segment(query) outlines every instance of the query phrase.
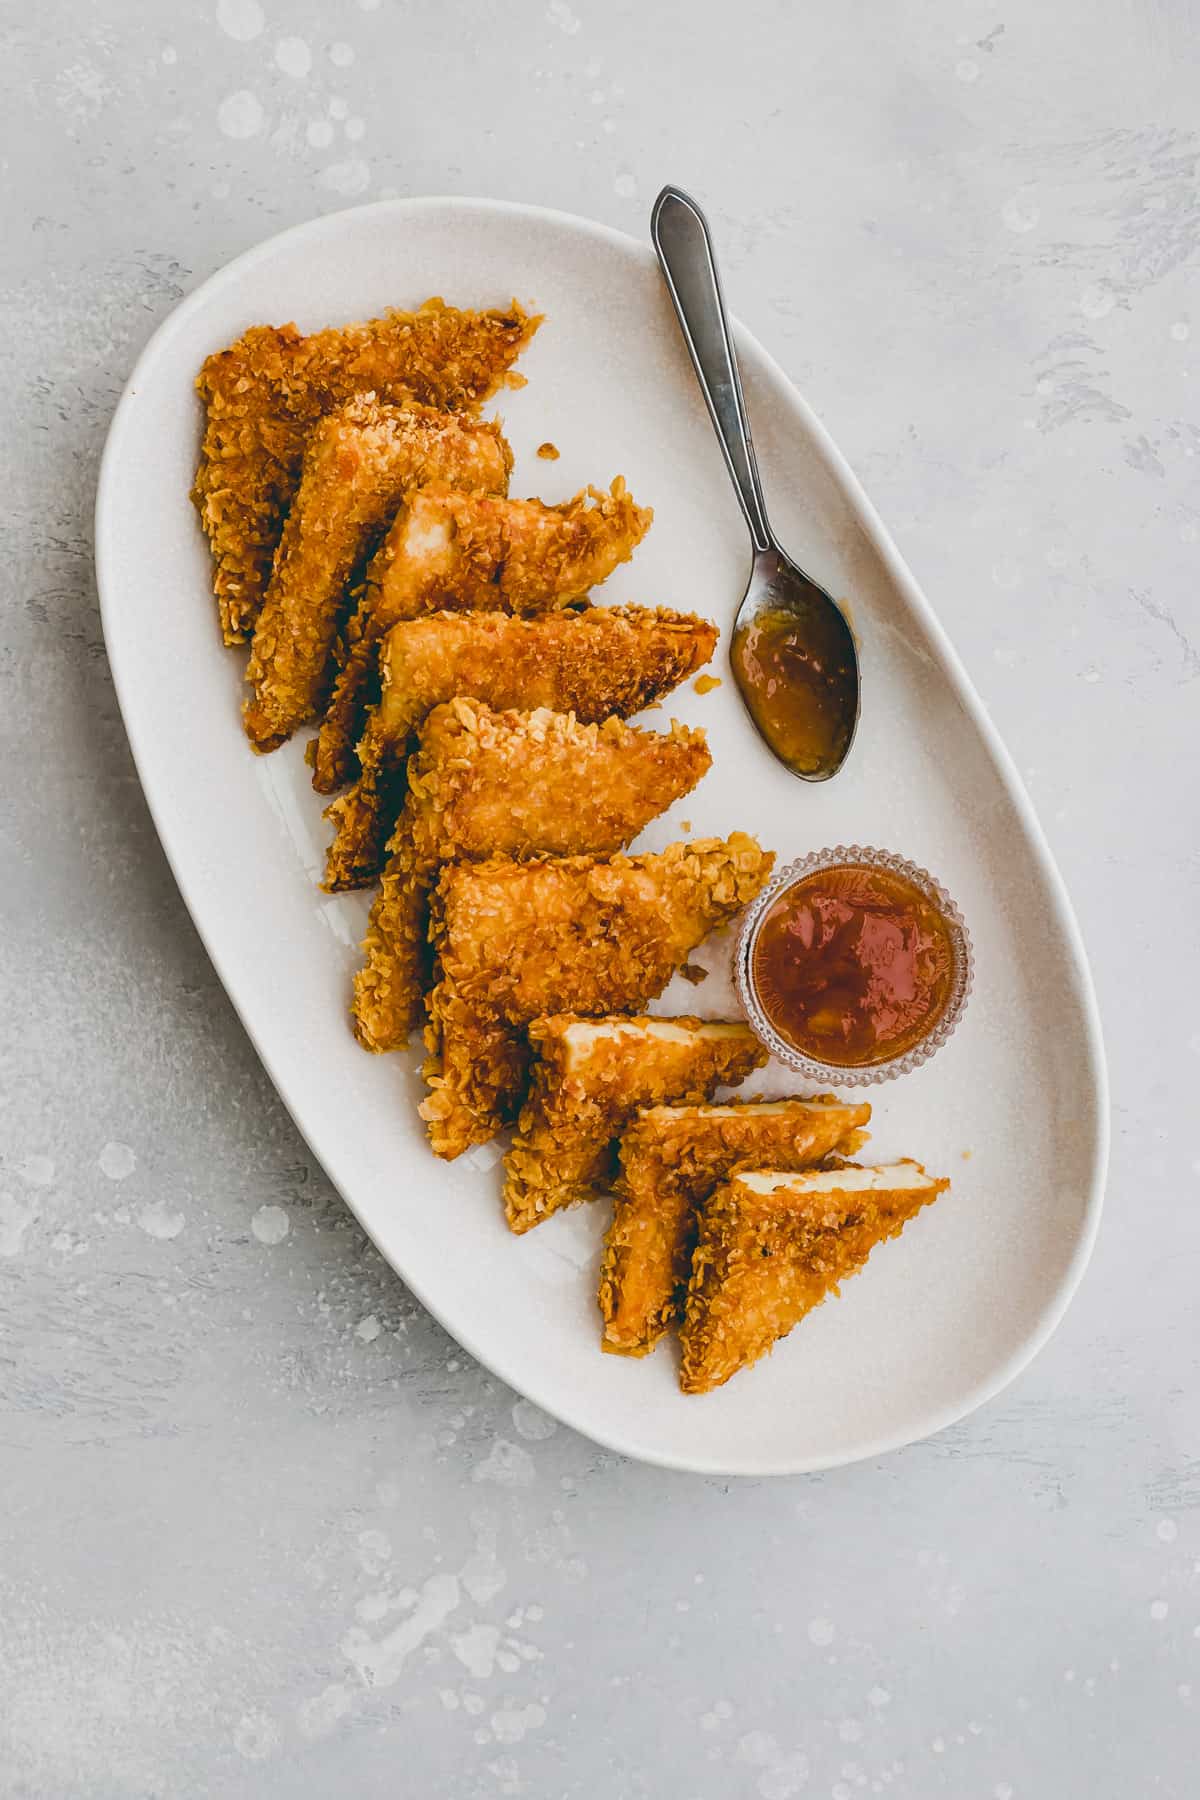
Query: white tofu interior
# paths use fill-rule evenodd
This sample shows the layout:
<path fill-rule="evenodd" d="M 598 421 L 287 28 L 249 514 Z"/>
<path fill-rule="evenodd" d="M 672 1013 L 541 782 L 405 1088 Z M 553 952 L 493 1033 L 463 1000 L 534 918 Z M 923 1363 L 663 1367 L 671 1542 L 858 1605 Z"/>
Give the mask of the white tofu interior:
<path fill-rule="evenodd" d="M 796 1173 L 759 1171 L 741 1174 L 736 1177 L 737 1184 L 754 1193 L 768 1195 L 783 1188 L 807 1192 L 920 1190 L 934 1185 L 934 1178 L 925 1173 L 915 1162 L 905 1160 L 894 1164 L 871 1167 L 854 1167 Z"/>
<path fill-rule="evenodd" d="M 735 1023 L 707 1022 L 697 1027 L 684 1026 L 670 1020 L 656 1019 L 638 1022 L 618 1019 L 576 1021 L 566 1028 L 564 1037 L 570 1065 L 587 1057 L 601 1043 L 635 1036 L 650 1042 L 683 1044 L 749 1036 L 748 1027 Z"/>
<path fill-rule="evenodd" d="M 759 1117 L 776 1116 L 792 1113 L 812 1113 L 824 1115 L 836 1110 L 848 1110 L 846 1104 L 794 1099 L 762 1102 L 748 1102 L 741 1105 L 720 1105 L 658 1106 L 648 1110 L 646 1115 L 666 1120 L 685 1119 L 718 1119 L 724 1117 Z"/>

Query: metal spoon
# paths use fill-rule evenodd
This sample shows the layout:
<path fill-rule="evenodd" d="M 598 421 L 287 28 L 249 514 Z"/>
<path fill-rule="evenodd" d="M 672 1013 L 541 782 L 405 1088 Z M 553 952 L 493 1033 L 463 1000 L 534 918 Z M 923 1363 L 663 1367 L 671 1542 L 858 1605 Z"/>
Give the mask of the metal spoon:
<path fill-rule="evenodd" d="M 837 773 L 850 749 L 859 715 L 859 669 L 855 641 L 844 615 L 832 597 L 785 555 L 768 523 L 739 374 L 708 225 L 698 205 L 681 190 L 668 186 L 658 196 L 651 215 L 651 234 L 682 330 L 753 544 L 753 563 L 747 588 L 734 622 L 731 661 L 740 693 L 761 736 L 780 761 L 803 780 L 821 781 Z"/>

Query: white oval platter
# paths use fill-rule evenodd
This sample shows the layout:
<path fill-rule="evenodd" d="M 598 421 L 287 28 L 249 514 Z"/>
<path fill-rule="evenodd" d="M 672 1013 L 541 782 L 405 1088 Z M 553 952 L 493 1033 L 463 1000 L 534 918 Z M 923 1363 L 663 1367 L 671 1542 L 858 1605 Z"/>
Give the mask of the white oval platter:
<path fill-rule="evenodd" d="M 866 1458 L 939 1430 L 994 1395 L 1046 1342 L 1084 1270 L 1100 1214 L 1107 1150 L 1107 1089 L 1095 1001 L 1071 909 L 1015 770 L 940 627 L 838 450 L 778 366 L 744 330 L 736 333 L 768 500 L 782 541 L 828 590 L 849 601 L 863 652 L 863 717 L 850 763 L 833 783 L 807 787 L 782 772 L 755 738 L 727 673 L 728 628 L 746 577 L 748 544 L 650 247 L 583 219 L 513 204 L 433 198 L 387 202 L 331 215 L 273 238 L 205 282 L 161 327 L 139 360 L 110 428 L 97 501 L 97 564 L 106 644 L 128 734 L 149 806 L 184 899 L 222 981 L 295 1123 L 375 1244 L 408 1286 L 465 1348 L 532 1401 L 603 1445 L 675 1469 L 756 1475 L 814 1470 Z M 239 729 L 243 657 L 219 644 L 207 551 L 188 497 L 202 423 L 192 381 L 204 357 L 254 323 L 296 320 L 303 330 L 416 304 L 434 292 L 466 307 L 530 301 L 548 318 L 520 365 L 529 385 L 499 402 L 516 456 L 511 492 L 557 499 L 620 472 L 657 515 L 647 541 L 597 598 L 694 609 L 721 623 L 716 692 L 683 691 L 644 722 L 672 716 L 707 726 L 715 765 L 697 791 L 638 841 L 652 850 L 679 836 L 751 830 L 784 861 L 829 843 L 872 844 L 899 851 L 944 881 L 966 915 L 976 948 L 976 990 L 953 1041 L 917 1074 L 876 1088 L 871 1160 L 914 1155 L 954 1186 L 759 1366 L 703 1399 L 679 1394 L 672 1348 L 638 1362 L 600 1354 L 594 1289 L 607 1203 L 574 1209 L 518 1240 L 506 1232 L 491 1148 L 447 1166 L 430 1155 L 418 1117 L 417 1057 L 371 1058 L 356 1047 L 345 1018 L 366 899 L 324 897 L 316 887 L 326 834 L 297 741 L 269 758 L 253 758 Z M 732 1004 L 727 933 L 702 955 L 713 974 L 698 988 L 677 980 L 655 1008 L 720 1015 Z M 777 1069 L 752 1090 L 790 1091 Z M 553 464 L 534 454 L 547 438 L 562 452 Z"/>

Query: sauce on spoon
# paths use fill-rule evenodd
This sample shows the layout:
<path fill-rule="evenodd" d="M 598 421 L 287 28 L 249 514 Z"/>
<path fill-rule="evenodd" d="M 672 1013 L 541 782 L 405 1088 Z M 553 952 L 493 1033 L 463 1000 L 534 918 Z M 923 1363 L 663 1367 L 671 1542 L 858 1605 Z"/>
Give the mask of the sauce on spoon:
<path fill-rule="evenodd" d="M 855 723 L 857 675 L 851 642 L 840 618 L 828 603 L 796 607 L 765 607 L 754 612 L 735 629 L 730 657 L 739 688 L 759 729 L 783 759 L 798 772 L 814 774 L 841 766 Z"/>

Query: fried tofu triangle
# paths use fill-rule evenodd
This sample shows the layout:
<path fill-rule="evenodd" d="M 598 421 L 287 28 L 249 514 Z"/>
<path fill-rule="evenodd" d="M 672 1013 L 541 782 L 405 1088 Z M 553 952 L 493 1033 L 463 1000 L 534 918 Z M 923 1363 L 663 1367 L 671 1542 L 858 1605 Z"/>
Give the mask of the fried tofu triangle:
<path fill-rule="evenodd" d="M 367 885 L 379 876 L 385 847 L 403 796 L 404 770 L 414 735 L 432 708 L 457 696 L 471 696 L 496 709 L 543 707 L 575 715 L 581 724 L 596 723 L 611 716 L 628 717 L 667 694 L 711 658 L 717 639 L 716 627 L 694 615 L 630 606 L 524 618 L 492 613 L 441 613 L 395 625 L 380 646 L 381 694 L 359 746 L 361 770 L 357 785 L 326 809 L 336 831 L 327 859 L 326 886 L 331 892 Z"/>
<path fill-rule="evenodd" d="M 382 401 L 399 405 L 415 402 L 450 411 L 471 413 L 495 390 L 542 321 L 517 305 L 489 312 L 460 311 L 433 299 L 414 313 L 392 311 L 377 319 L 304 336 L 293 325 L 252 327 L 234 345 L 207 358 L 195 383 L 207 412 L 204 439 L 192 494 L 215 558 L 214 585 L 225 643 L 236 644 L 249 640 L 265 592 L 283 521 L 296 490 L 307 435 L 315 421 L 354 396 L 372 392 Z"/>
<path fill-rule="evenodd" d="M 498 426 L 424 408 L 398 409 L 366 395 L 350 402 L 314 426 L 305 455 L 299 487 L 285 525 L 253 638 L 247 676 L 256 691 L 244 710 L 246 732 L 257 751 L 272 750 L 323 708 L 333 673 L 332 658 L 348 589 L 408 491 L 435 479 L 451 480 L 464 488 L 503 493 L 512 457 Z"/>
<path fill-rule="evenodd" d="M 602 1348 L 638 1357 L 649 1352 L 679 1316 L 692 1262 L 698 1213 L 715 1188 L 742 1169 L 798 1170 L 814 1166 L 836 1151 L 844 1155 L 857 1148 L 872 1111 L 868 1104 L 840 1104 L 833 1095 L 813 1099 L 731 1103 L 727 1105 L 655 1105 L 640 1114 L 622 1137 L 614 1211 L 601 1267 L 599 1302 L 604 1324 Z"/>
<path fill-rule="evenodd" d="M 615 1141 L 637 1109 L 664 1101 L 706 1100 L 720 1086 L 735 1086 L 766 1061 L 767 1053 L 745 1024 L 703 1022 L 694 1017 L 609 1017 L 594 1020 L 563 1013 L 533 1021 L 527 1032 L 534 1057 L 531 1085 L 505 1165 L 504 1200 L 508 1224 L 520 1234 L 576 1200 L 591 1198 L 598 1186 L 610 1184 L 615 1173 Z"/>
<path fill-rule="evenodd" d="M 931 1177 L 917 1162 L 907 1160 L 874 1168 L 851 1166 L 800 1173 L 746 1171 L 718 1190 L 704 1207 L 684 1313 L 680 1385 L 685 1393 L 707 1393 L 762 1357 L 818 1304 L 864 1266 L 874 1246 L 900 1233 L 907 1221 L 949 1187 L 948 1180 Z"/>
<path fill-rule="evenodd" d="M 489 1141 L 517 1113 L 530 1053 L 523 1029 L 536 1017 L 569 1008 L 590 1016 L 637 1009 L 661 992 L 686 956 L 711 930 L 728 922 L 765 885 L 775 858 L 740 831 L 729 838 L 673 844 L 661 853 L 599 860 L 589 855 L 524 863 L 503 859 L 447 866 L 434 893 L 431 934 L 437 959 L 425 1038 L 430 1054 L 424 1070 L 431 1091 L 420 1108 L 436 1154 L 452 1159 L 474 1143 Z"/>
<path fill-rule="evenodd" d="M 368 393 L 397 406 L 416 402 L 452 412 L 474 412 L 500 383 L 542 322 L 513 302 L 506 310 L 474 313 L 428 300 L 416 313 L 385 313 L 382 318 L 302 336 L 295 326 L 256 326 L 204 363 L 195 381 L 205 412 L 205 431 L 192 496 L 212 548 L 214 583 L 225 644 L 244 644 L 250 637 L 272 569 L 272 557 L 297 484 L 308 430 L 343 401 Z"/>
<path fill-rule="evenodd" d="M 562 505 L 549 506 L 536 499 L 501 499 L 436 482 L 411 495 L 401 507 L 371 566 L 348 631 L 344 658 L 317 741 L 313 783 L 318 792 L 333 793 L 355 774 L 354 747 L 360 735 L 380 639 L 393 624 L 435 611 L 492 611 L 515 614 L 539 614 L 581 598 L 630 557 L 652 522 L 652 509 L 637 506 L 619 476 L 608 493 L 591 487 Z"/>
<path fill-rule="evenodd" d="M 380 1051 L 402 1046 L 420 1018 L 428 971 L 428 895 L 443 863 L 504 855 L 516 858 L 587 851 L 601 855 L 623 848 L 656 816 L 692 789 L 712 763 L 703 732 L 673 724 L 665 735 L 642 730 L 612 718 L 599 725 L 581 725 L 574 717 L 545 710 L 494 712 L 474 701 L 460 699 L 434 709 L 421 735 L 419 752 L 410 761 L 408 794 L 391 843 L 391 853 L 364 944 L 368 962 L 356 979 L 354 1010 L 356 1032 L 365 1048 Z"/>

